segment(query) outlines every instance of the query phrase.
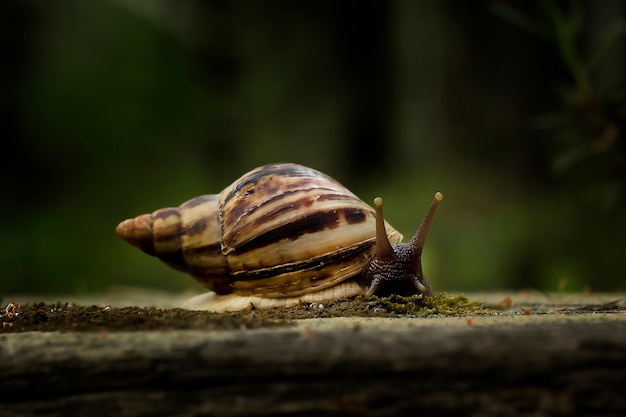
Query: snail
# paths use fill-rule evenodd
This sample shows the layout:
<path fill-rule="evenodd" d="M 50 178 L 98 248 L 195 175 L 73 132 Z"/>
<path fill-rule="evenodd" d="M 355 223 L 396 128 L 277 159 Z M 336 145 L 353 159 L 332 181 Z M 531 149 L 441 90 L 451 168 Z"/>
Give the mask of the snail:
<path fill-rule="evenodd" d="M 301 302 L 322 303 L 337 299 L 364 295 L 414 294 L 431 295 L 431 288 L 422 273 L 421 256 L 426 237 L 442 194 L 438 192 L 414 236 L 408 243 L 400 243 L 403 236 L 383 219 L 382 198 L 376 197 L 374 210 L 337 181 L 314 169 L 291 163 L 264 165 L 243 175 L 220 193 L 200 196 L 185 202 L 176 208 L 165 208 L 121 222 L 116 229 L 118 236 L 175 269 L 189 274 L 212 291 L 192 298 L 183 307 L 221 312 L 241 310 L 249 307 L 260 308 L 292 306 Z"/>

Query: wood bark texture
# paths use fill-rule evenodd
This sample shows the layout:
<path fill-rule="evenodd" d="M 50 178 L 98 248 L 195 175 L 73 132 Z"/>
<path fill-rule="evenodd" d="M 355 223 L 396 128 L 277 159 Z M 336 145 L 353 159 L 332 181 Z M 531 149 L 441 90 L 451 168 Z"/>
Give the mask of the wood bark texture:
<path fill-rule="evenodd" d="M 385 416 L 406 415 L 556 416 L 583 415 L 626 415 L 626 320 L 588 323 L 563 321 L 559 324 L 536 324 L 532 326 L 496 327 L 470 327 L 372 330 L 357 326 L 352 329 L 317 330 L 294 328 L 204 332 L 192 331 L 97 333 L 37 333 L 5 334 L 0 336 L 0 408 L 2 416 L 64 416 L 79 415 L 102 416 L 178 416 L 361 415 Z"/>

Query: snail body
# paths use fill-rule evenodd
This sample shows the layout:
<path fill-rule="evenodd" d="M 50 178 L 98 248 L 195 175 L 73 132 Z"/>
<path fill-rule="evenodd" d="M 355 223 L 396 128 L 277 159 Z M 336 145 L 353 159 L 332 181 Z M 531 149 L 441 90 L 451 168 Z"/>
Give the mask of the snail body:
<path fill-rule="evenodd" d="M 382 219 L 382 209 L 378 203 L 376 211 L 335 180 L 319 171 L 296 164 L 272 164 L 257 168 L 243 175 L 220 193 L 196 197 L 175 208 L 165 208 L 121 222 L 115 230 L 120 237 L 175 269 L 189 274 L 212 291 L 194 298 L 186 304 L 187 308 L 217 311 L 232 311 L 250 307 L 261 308 L 293 305 L 302 302 L 323 302 L 378 291 L 374 286 L 386 288 L 384 278 L 375 284 L 376 272 L 368 273 L 373 265 L 390 263 L 383 255 L 383 262 L 373 262 L 378 248 L 388 249 L 381 241 L 393 246 L 401 243 L 402 235 Z M 413 284 L 413 290 L 427 292 L 428 288 L 422 281 L 420 265 L 420 286 Z M 377 228 L 384 235 L 376 237 Z"/>

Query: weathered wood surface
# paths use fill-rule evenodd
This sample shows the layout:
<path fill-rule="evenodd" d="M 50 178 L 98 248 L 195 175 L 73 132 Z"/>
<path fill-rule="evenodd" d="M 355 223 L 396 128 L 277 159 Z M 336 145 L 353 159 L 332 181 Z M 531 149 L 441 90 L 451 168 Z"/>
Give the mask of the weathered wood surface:
<path fill-rule="evenodd" d="M 379 416 L 405 415 L 556 416 L 583 415 L 606 416 L 626 415 L 626 313 L 617 313 L 474 318 L 354 319 L 304 321 L 290 328 L 205 332 L 193 331 L 96 333 L 29 333 L 0 335 L 0 416 L 66 416 L 75 415 L 105 416 L 175 416 L 354 415 L 363 414 Z"/>

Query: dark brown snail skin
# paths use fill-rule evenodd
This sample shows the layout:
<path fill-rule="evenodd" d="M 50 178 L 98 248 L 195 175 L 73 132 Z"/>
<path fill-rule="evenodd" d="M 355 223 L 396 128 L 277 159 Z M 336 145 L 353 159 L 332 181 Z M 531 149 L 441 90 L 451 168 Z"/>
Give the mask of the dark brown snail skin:
<path fill-rule="evenodd" d="M 432 203 L 415 234 L 409 242 L 391 245 L 386 235 L 382 206 L 382 200 L 379 196 L 374 200 L 376 207 L 376 252 L 369 264 L 365 273 L 366 279 L 371 283 L 364 295 L 374 295 L 387 296 L 392 294 L 405 295 L 422 294 L 426 296 L 433 295 L 430 286 L 422 273 L 421 256 L 426 239 L 439 202 L 443 199 L 443 195 L 437 191 Z"/>
<path fill-rule="evenodd" d="M 287 307 L 303 302 L 320 303 L 360 295 L 416 294 L 430 295 L 430 286 L 423 276 L 421 266 L 421 252 L 436 209 L 442 195 L 438 193 L 413 239 L 402 245 L 402 235 L 383 220 L 382 200 L 377 198 L 373 209 L 332 178 L 316 170 L 296 164 L 285 163 L 262 166 L 243 175 L 220 193 L 196 197 L 174 208 L 165 208 L 121 222 L 115 231 L 122 239 L 175 269 L 189 274 L 212 291 L 189 300 L 184 307 L 212 311 L 233 311 L 249 308 Z"/>

